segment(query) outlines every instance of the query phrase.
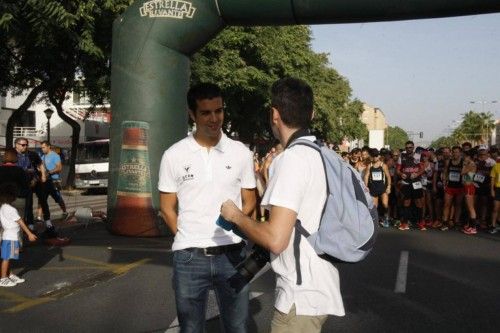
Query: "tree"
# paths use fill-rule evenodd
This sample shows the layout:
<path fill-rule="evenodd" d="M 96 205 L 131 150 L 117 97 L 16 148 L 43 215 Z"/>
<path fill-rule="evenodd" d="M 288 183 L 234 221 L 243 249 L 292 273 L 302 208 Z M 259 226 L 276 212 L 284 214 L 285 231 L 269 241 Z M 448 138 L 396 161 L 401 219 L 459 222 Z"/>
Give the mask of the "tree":
<path fill-rule="evenodd" d="M 112 25 L 114 18 L 130 4 L 131 0 L 68 0 L 64 1 L 48 0 L 4 0 L 0 6 L 0 39 L 4 48 L 0 53 L 0 72 L 3 76 L 0 85 L 0 92 L 9 91 L 15 95 L 20 95 L 25 92 L 29 92 L 25 101 L 11 116 L 7 124 L 6 142 L 9 147 L 12 143 L 14 126 L 34 101 L 38 98 L 54 105 L 58 111 L 58 115 L 72 127 L 72 146 L 68 184 L 72 184 L 74 179 L 74 167 L 80 128 L 76 122 L 65 114 L 62 105 L 68 93 L 77 88 L 85 90 L 93 105 L 101 104 L 109 98 L 110 84 L 110 64 Z"/>
<path fill-rule="evenodd" d="M 452 136 L 442 136 L 435 140 L 430 144 L 430 147 L 432 147 L 436 149 L 443 147 L 451 147 L 455 146 L 459 144 L 459 142 L 456 137 Z"/>
<path fill-rule="evenodd" d="M 397 126 L 392 127 L 390 125 L 387 129 L 387 142 L 391 149 L 398 149 L 404 147 L 406 142 L 409 141 L 409 137 L 406 131 L 401 128 Z"/>
<path fill-rule="evenodd" d="M 192 83 L 202 82 L 216 82 L 223 90 L 226 107 L 226 131 L 237 133 L 242 141 L 250 143 L 259 138 L 270 138 L 269 117 L 270 102 L 269 91 L 273 82 L 282 77 L 291 76 L 301 78 L 311 85 L 315 94 L 315 119 L 313 125 L 313 131 L 322 138 L 333 141 L 339 141 L 345 136 L 351 138 L 362 136 L 367 127 L 359 120 L 363 108 L 359 101 L 350 101 L 351 91 L 347 80 L 330 67 L 326 55 L 314 53 L 311 48 L 311 32 L 308 26 L 290 26 L 288 27 L 232 27 L 225 30 L 192 57 Z"/>
<path fill-rule="evenodd" d="M 462 121 L 459 126 L 454 130 L 452 135 L 460 142 L 466 141 L 470 141 L 474 144 L 488 143 L 489 142 L 491 130 L 495 127 L 494 122 L 493 115 L 490 113 L 477 113 L 473 111 L 470 111 L 463 115 Z"/>

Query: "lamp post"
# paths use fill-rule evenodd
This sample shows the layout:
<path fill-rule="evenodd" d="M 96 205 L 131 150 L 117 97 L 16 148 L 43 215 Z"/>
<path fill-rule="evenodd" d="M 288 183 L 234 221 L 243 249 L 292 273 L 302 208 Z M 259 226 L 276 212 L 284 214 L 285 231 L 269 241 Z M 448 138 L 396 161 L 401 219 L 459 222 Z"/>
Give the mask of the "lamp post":
<path fill-rule="evenodd" d="M 494 104 L 499 102 L 496 100 L 492 100 L 494 101 L 471 101 L 468 103 L 473 104 L 481 104 L 482 108 L 482 112 L 484 113 L 484 105 L 487 104 Z"/>
<path fill-rule="evenodd" d="M 52 109 L 48 108 L 44 111 L 44 112 L 46 116 L 48 121 L 47 122 L 47 140 L 50 144 L 50 119 L 52 115 L 55 112 Z"/>

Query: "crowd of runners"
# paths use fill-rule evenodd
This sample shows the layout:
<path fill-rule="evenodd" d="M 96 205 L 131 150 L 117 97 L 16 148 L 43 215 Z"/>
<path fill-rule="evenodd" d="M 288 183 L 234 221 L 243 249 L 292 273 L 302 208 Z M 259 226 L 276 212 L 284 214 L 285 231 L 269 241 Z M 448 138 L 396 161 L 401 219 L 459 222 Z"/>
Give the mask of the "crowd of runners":
<path fill-rule="evenodd" d="M 378 207 L 381 227 L 394 227 L 404 231 L 412 228 L 420 230 L 435 229 L 443 231 L 457 229 L 468 235 L 472 235 L 480 231 L 496 234 L 500 229 L 497 225 L 497 219 L 500 208 L 500 160 L 499 151 L 495 146 L 489 147 L 483 145 L 474 147 L 467 141 L 460 146 L 433 148 L 416 147 L 412 141 L 408 141 L 402 149 L 375 149 L 367 147 L 353 149 L 349 152 L 339 152 L 343 159 L 360 173 Z M 255 157 L 255 169 L 259 186 L 264 187 L 267 179 L 268 168 L 272 159 L 283 149 L 279 145 L 272 148 L 264 158 Z"/>

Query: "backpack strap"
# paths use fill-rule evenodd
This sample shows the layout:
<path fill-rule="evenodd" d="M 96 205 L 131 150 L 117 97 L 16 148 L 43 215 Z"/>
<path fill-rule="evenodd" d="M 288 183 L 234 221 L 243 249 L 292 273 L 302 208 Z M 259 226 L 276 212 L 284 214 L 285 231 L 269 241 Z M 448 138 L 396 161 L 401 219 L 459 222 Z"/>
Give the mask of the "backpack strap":
<path fill-rule="evenodd" d="M 296 221 L 295 227 L 294 244 L 294 253 L 296 270 L 297 278 L 296 285 L 301 285 L 302 284 L 302 280 L 300 262 L 300 248 L 301 236 L 309 237 L 310 233 L 302 226 L 301 222 L 298 218 Z"/>
<path fill-rule="evenodd" d="M 302 285 L 302 279 L 300 263 L 300 244 L 302 236 L 309 237 L 310 233 L 302 226 L 301 222 L 298 218 L 295 223 L 294 248 L 294 254 L 297 278 L 296 279 L 296 285 Z M 290 143 L 289 148 L 295 145 L 302 145 L 307 146 L 316 150 L 321 154 L 321 144 L 317 141 L 313 142 L 306 139 L 301 139 L 299 138 Z M 328 183 L 327 188 L 328 190 Z"/>

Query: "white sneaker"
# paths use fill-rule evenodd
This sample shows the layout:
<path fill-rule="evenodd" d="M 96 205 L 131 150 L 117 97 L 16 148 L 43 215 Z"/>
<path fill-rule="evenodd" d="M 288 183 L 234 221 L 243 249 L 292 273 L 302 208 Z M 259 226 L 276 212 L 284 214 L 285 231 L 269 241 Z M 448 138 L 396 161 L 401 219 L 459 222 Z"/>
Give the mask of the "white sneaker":
<path fill-rule="evenodd" d="M 12 287 L 16 285 L 17 284 L 8 278 L 1 278 L 0 281 L 0 287 Z"/>
<path fill-rule="evenodd" d="M 9 277 L 10 280 L 15 283 L 18 284 L 25 282 L 25 279 L 23 279 L 13 274 L 12 273 Z"/>

